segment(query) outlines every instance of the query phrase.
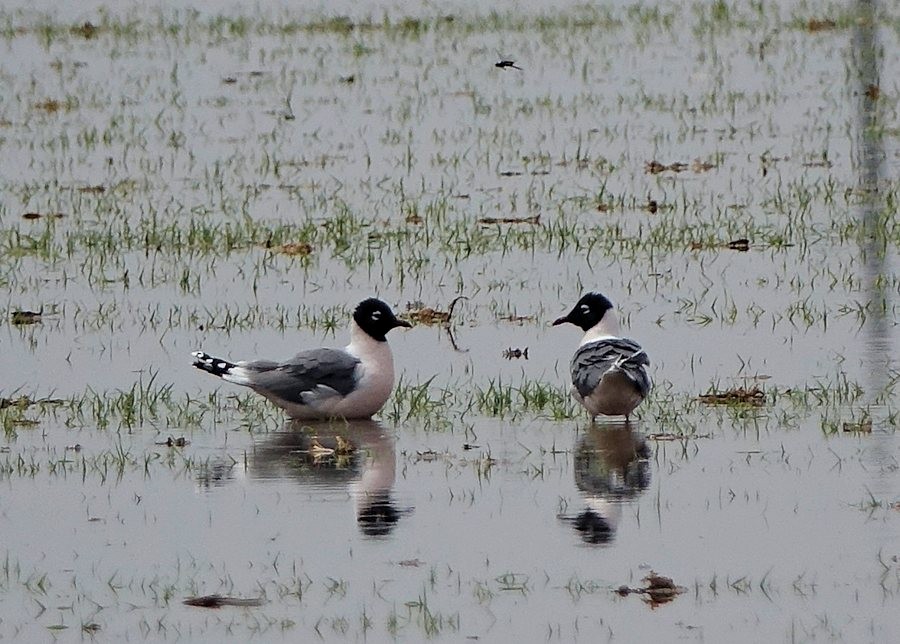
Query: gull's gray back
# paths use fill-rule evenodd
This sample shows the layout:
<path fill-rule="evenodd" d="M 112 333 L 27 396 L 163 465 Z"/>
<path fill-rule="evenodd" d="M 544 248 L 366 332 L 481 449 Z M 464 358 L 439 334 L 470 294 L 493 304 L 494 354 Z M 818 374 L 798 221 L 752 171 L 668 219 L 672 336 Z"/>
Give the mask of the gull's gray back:
<path fill-rule="evenodd" d="M 301 352 L 292 358 L 282 363 L 263 360 L 239 363 L 241 367 L 248 371 L 249 386 L 262 393 L 272 394 L 283 400 L 297 404 L 308 404 L 310 395 L 327 388 L 344 397 L 353 391 L 357 383 L 356 370 L 361 361 L 341 349 L 321 348 Z"/>
<path fill-rule="evenodd" d="M 572 358 L 571 371 L 573 386 L 581 397 L 586 397 L 592 393 L 605 374 L 615 367 L 631 379 L 642 396 L 646 396 L 649 392 L 651 385 L 649 377 L 644 366 L 649 364 L 649 359 L 646 354 L 636 342 L 622 338 L 606 338 L 591 342 L 580 347 Z"/>

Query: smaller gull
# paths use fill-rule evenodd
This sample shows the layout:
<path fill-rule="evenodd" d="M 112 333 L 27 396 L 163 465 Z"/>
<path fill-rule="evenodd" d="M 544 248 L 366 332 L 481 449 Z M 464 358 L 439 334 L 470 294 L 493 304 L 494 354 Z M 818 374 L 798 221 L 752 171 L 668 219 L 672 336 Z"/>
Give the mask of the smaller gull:
<path fill-rule="evenodd" d="M 652 385 L 646 368 L 649 364 L 649 359 L 645 351 L 635 341 L 619 337 L 619 323 L 611 302 L 604 296 L 595 292 L 585 294 L 567 315 L 554 321 L 553 326 L 571 322 L 585 332 L 580 344 L 571 361 L 572 395 L 594 418 L 599 414 L 611 416 L 625 416 L 626 421 L 632 412 L 647 396 Z"/>
<path fill-rule="evenodd" d="M 387 304 L 374 298 L 361 301 L 354 311 L 350 325 L 350 344 L 344 348 L 320 348 L 303 351 L 282 362 L 263 360 L 232 362 L 198 351 L 192 353 L 194 366 L 235 384 L 247 386 L 285 410 L 291 418 L 304 420 L 330 418 L 358 419 L 370 417 L 379 411 L 390 396 L 394 382 L 394 370 L 392 354 L 385 335 L 394 327 L 411 327 L 409 322 L 398 319 Z"/>

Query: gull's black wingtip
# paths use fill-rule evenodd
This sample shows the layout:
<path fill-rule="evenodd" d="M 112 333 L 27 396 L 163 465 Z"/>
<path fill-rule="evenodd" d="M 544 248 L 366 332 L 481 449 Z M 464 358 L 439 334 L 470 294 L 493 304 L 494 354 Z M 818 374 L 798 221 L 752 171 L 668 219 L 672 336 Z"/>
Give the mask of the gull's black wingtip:
<path fill-rule="evenodd" d="M 192 366 L 217 376 L 221 376 L 227 374 L 236 365 L 223 359 L 216 358 L 202 351 L 195 351 L 191 354 L 194 359 Z"/>

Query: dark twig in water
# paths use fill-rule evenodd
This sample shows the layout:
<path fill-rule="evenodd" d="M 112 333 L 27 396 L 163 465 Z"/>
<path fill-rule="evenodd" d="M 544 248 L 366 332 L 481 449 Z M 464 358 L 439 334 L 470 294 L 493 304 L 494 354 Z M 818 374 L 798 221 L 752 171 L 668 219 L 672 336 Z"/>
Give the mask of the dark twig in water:
<path fill-rule="evenodd" d="M 468 352 L 468 349 L 461 349 L 457 344 L 453 329 L 450 323 L 452 318 L 453 312 L 457 303 L 461 300 L 468 300 L 467 296 L 458 296 L 452 300 L 449 306 L 447 314 L 447 319 L 444 325 L 451 343 L 452 348 L 457 352 L 463 353 Z"/>
<path fill-rule="evenodd" d="M 241 598 L 224 596 L 217 594 L 203 596 L 191 597 L 183 600 L 183 604 L 190 606 L 208 608 L 218 608 L 226 606 L 249 607 L 255 607 L 263 605 L 265 602 L 264 598 Z"/>
<path fill-rule="evenodd" d="M 468 300 L 468 297 L 464 296 L 458 296 L 452 300 L 449 306 L 447 314 L 447 319 L 446 324 L 449 325 L 455 307 L 457 303 L 461 300 Z"/>
<path fill-rule="evenodd" d="M 523 224 L 538 225 L 540 222 L 540 215 L 533 215 L 535 216 L 521 217 L 502 217 L 498 218 L 492 217 L 485 217 L 478 219 L 478 223 L 487 225 L 496 224 Z"/>
<path fill-rule="evenodd" d="M 495 63 L 495 67 L 502 69 L 510 68 L 521 71 L 524 69 L 516 65 L 515 61 L 504 59 L 502 59 Z"/>

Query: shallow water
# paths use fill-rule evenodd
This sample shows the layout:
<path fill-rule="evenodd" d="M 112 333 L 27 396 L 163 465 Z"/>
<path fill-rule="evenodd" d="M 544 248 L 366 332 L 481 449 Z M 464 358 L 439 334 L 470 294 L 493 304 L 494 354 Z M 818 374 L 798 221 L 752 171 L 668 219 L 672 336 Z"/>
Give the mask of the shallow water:
<path fill-rule="evenodd" d="M 305 637 L 318 628 L 326 638 L 472 636 L 491 640 L 540 636 L 565 640 L 604 637 L 681 637 L 723 639 L 843 638 L 888 641 L 896 634 L 896 510 L 866 507 L 865 489 L 879 495 L 896 470 L 896 445 L 891 435 L 822 439 L 818 427 L 802 426 L 793 431 L 710 425 L 711 438 L 682 442 L 646 440 L 650 422 L 633 428 L 538 422 L 517 425 L 481 423 L 478 446 L 466 451 L 461 437 L 448 433 L 424 435 L 411 426 L 330 426 L 267 433 L 249 440 L 246 432 L 194 433 L 192 444 L 180 451 L 123 437 L 123 449 L 151 456 L 151 474 L 138 464 L 122 473 L 83 472 L 82 459 L 95 452 L 90 436 L 62 472 L 8 480 L 4 497 L 4 542 L 9 570 L 5 585 L 7 633 L 37 639 L 50 624 L 101 624 L 104 637 L 186 637 L 204 641 L 261 632 L 265 639 Z M 653 609 L 639 596 L 618 597 L 611 591 L 623 584 L 636 588 L 651 569 L 671 577 L 686 590 L 671 602 Z M 182 597 L 213 593 L 266 599 L 262 608 L 207 611 L 179 606 Z M 54 448 L 20 439 L 15 451 L 43 460 Z M 335 434 L 348 439 L 348 454 L 327 454 Z M 310 433 L 318 436 L 322 451 L 310 454 Z M 45 591 L 32 587 L 46 574 Z"/>
<path fill-rule="evenodd" d="M 0 342 L 0 487 L 0 636 L 29 642 L 56 639 L 422 640 L 810 640 L 891 641 L 900 638 L 900 444 L 896 439 L 898 257 L 897 16 L 824 3 L 762 4 L 760 10 L 718 3 L 562 8 L 495 4 L 493 17 L 473 3 L 442 7 L 352 3 L 287 14 L 275 4 L 144 7 L 99 2 L 57 12 L 39 2 L 0 9 L 0 73 L 7 95 L 0 105 L 0 279 L 6 293 Z M 286 427 L 279 411 L 188 367 L 194 348 L 237 358 L 286 356 L 301 347 L 344 344 L 347 315 L 356 301 L 375 292 L 401 311 L 426 306 L 443 309 L 459 294 L 450 330 L 425 324 L 390 334 L 400 380 L 396 394 L 373 423 Z M 656 387 L 634 426 L 590 426 L 566 396 L 568 360 L 580 337 L 576 329 L 548 327 L 587 288 L 602 290 L 618 304 L 626 332 L 649 350 Z M 764 404 L 705 405 L 696 396 L 739 386 L 764 390 Z M 660 605 L 644 593 L 616 594 L 620 585 L 639 590 L 651 571 L 671 578 L 681 592 Z M 211 593 L 264 600 L 260 607 L 189 608 L 182 600 Z M 38 324 L 12 324 L 17 309 L 43 313 Z M 516 58 L 524 72 L 492 67 L 499 54 Z M 283 243 L 309 244 L 299 256 L 280 252 Z M 653 173 L 651 163 L 684 165 Z M 726 246 L 746 237 L 746 252 Z"/>

